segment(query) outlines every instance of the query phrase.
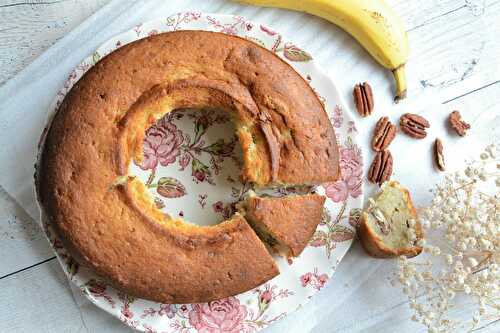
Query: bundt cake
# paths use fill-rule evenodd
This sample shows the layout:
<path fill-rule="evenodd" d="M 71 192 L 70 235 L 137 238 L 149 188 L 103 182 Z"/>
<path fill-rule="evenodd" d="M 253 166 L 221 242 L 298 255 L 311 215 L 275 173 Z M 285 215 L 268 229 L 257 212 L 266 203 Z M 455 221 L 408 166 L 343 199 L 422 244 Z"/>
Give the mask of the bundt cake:
<path fill-rule="evenodd" d="M 139 297 L 165 303 L 189 303 L 204 302 L 237 294 L 258 286 L 278 274 L 278 269 L 270 254 L 242 216 L 238 214 L 218 225 L 202 227 L 169 217 L 157 208 L 142 182 L 127 174 L 132 160 L 140 164 L 145 130 L 170 111 L 183 108 L 215 108 L 226 110 L 232 117 L 243 152 L 242 180 L 260 186 L 279 186 L 295 184 L 316 184 L 338 180 L 339 174 L 338 150 L 333 129 L 321 102 L 305 80 L 275 54 L 245 39 L 220 33 L 197 31 L 178 31 L 155 35 L 123 46 L 100 60 L 74 85 L 61 104 L 50 125 L 38 162 L 36 179 L 38 195 L 42 208 L 67 248 L 77 261 L 88 266 L 114 286 Z"/>

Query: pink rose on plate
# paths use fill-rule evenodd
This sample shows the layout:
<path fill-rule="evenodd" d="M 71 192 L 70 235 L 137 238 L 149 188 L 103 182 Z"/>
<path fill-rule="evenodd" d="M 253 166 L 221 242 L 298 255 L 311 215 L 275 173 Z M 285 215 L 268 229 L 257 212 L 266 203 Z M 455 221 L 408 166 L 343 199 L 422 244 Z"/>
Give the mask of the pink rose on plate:
<path fill-rule="evenodd" d="M 310 272 L 309 272 L 301 276 L 300 277 L 301 285 L 304 287 L 306 287 L 311 281 L 313 277 L 312 273 Z"/>
<path fill-rule="evenodd" d="M 179 314 L 184 317 L 188 316 L 189 312 L 190 312 L 189 307 L 185 304 L 181 305 L 180 306 L 178 309 Z"/>
<path fill-rule="evenodd" d="M 209 167 L 204 164 L 199 160 L 193 157 L 192 162 L 192 173 L 193 179 L 196 183 L 200 183 L 205 181 L 206 180 L 210 183 L 212 182 L 211 177 L 211 172 L 209 168 Z"/>
<path fill-rule="evenodd" d="M 169 318 L 173 318 L 175 315 L 177 311 L 177 309 L 175 305 L 171 304 L 161 304 L 160 309 L 158 312 L 159 315 L 162 316 L 166 315 Z"/>
<path fill-rule="evenodd" d="M 184 139 L 181 131 L 174 124 L 169 121 L 168 117 L 164 117 L 146 131 L 143 147 L 144 158 L 140 166 L 142 170 L 155 169 L 159 162 L 162 166 L 166 166 L 176 161 L 176 157 L 180 155 L 180 147 Z"/>
<path fill-rule="evenodd" d="M 328 275 L 326 274 L 319 274 L 317 267 L 316 269 L 315 267 L 314 272 L 309 272 L 301 276 L 300 279 L 302 286 L 305 287 L 309 285 L 313 287 L 314 289 L 319 290 L 324 287 L 324 286 L 328 280 Z"/>
<path fill-rule="evenodd" d="M 332 117 L 330 119 L 334 127 L 339 128 L 341 127 L 343 120 L 343 111 L 341 106 L 340 105 L 336 105 L 334 109 Z"/>
<path fill-rule="evenodd" d="M 129 319 L 133 317 L 134 315 L 128 306 L 124 306 L 121 311 L 122 315 L 126 318 Z"/>
<path fill-rule="evenodd" d="M 326 196 L 330 198 L 335 202 L 342 202 L 346 200 L 348 196 L 348 189 L 347 184 L 343 181 L 338 181 L 336 182 L 328 185 L 326 189 Z"/>
<path fill-rule="evenodd" d="M 335 202 L 342 202 L 346 200 L 349 195 L 354 198 L 358 197 L 362 192 L 361 188 L 362 180 L 362 162 L 361 153 L 358 147 L 354 145 L 340 148 L 340 164 L 342 179 L 334 183 L 328 184 L 326 188 L 326 196 L 330 198 Z"/>
<path fill-rule="evenodd" d="M 189 314 L 189 322 L 199 333 L 238 333 L 245 330 L 243 322 L 247 314 L 246 306 L 240 304 L 239 300 L 234 297 L 229 297 L 224 299 L 202 304 L 194 304 Z"/>
<path fill-rule="evenodd" d="M 259 295 L 259 300 L 261 303 L 268 304 L 272 301 L 273 296 L 271 291 L 270 290 L 266 290 Z"/>
<path fill-rule="evenodd" d="M 185 169 L 190 162 L 191 160 L 191 156 L 187 153 L 186 153 L 180 157 L 179 161 L 180 169 L 178 170 L 183 171 Z"/>
<path fill-rule="evenodd" d="M 212 205 L 212 206 L 215 213 L 219 213 L 223 212 L 224 208 L 224 205 L 222 201 L 218 201 L 216 202 Z"/>
<path fill-rule="evenodd" d="M 328 276 L 326 274 L 322 274 L 317 277 L 317 286 L 318 290 L 322 288 L 326 283 L 328 280 Z"/>

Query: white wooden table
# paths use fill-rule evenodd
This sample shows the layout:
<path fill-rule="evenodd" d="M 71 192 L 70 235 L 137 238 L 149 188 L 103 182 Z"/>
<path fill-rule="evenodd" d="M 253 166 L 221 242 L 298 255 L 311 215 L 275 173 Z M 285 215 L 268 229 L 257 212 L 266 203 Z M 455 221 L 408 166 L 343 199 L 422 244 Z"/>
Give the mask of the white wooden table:
<path fill-rule="evenodd" d="M 425 78 L 420 81 L 422 88 L 439 92 L 442 103 L 452 108 L 478 108 L 481 115 L 488 114 L 495 124 L 499 124 L 500 106 L 500 1 L 486 0 L 389 0 L 406 22 L 412 48 L 412 60 L 424 65 L 426 69 Z M 122 332 L 127 330 L 122 324 L 91 305 L 77 306 L 72 296 L 66 280 L 49 246 L 38 227 L 16 202 L 0 186 L 0 332 Z M 12 77 L 57 40 L 102 6 L 109 0 L 74 0 L 42 1 L 0 0 L 0 85 Z M 411 316 L 404 298 L 398 303 L 379 304 L 374 314 L 383 318 L 384 324 L 372 325 L 370 315 L 356 312 L 356 304 L 362 300 L 352 300 L 350 309 L 339 310 L 338 316 L 343 318 L 344 327 L 336 327 L 341 331 L 356 331 L 363 330 L 374 332 L 394 330 Z M 348 274 L 349 266 L 361 258 L 359 245 L 355 244 L 336 274 Z M 391 262 L 379 261 L 373 265 L 372 275 L 375 270 L 382 276 L 390 276 Z M 500 332 L 500 324 L 496 322 L 482 326 L 479 331 Z M 333 326 L 319 326 L 316 331 L 331 331 Z M 360 284 L 367 284 L 363 277 L 359 277 Z M 377 290 L 372 281 L 370 287 Z"/>

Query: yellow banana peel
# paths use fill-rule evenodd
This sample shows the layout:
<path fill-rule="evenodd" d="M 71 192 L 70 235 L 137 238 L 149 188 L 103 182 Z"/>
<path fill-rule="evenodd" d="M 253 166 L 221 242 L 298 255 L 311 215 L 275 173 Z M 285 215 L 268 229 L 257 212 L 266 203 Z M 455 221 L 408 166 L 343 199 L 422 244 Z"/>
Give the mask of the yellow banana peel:
<path fill-rule="evenodd" d="M 391 70 L 394 76 L 396 84 L 396 95 L 394 99 L 396 103 L 406 97 L 407 88 L 406 84 L 405 69 L 409 51 L 407 33 L 401 20 L 383 0 L 236 0 L 237 3 L 260 6 L 281 8 L 304 12 L 321 17 L 339 26 L 355 38 L 370 54 L 373 58 L 383 66 Z"/>

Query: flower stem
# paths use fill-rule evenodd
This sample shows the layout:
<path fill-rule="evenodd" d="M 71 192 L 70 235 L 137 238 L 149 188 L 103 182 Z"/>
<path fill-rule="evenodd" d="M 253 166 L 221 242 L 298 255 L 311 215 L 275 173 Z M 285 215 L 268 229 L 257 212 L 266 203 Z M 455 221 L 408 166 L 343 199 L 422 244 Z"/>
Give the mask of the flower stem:
<path fill-rule="evenodd" d="M 156 169 L 156 167 L 152 169 L 148 179 L 145 185 L 146 185 L 146 187 L 150 188 L 153 181 L 155 177 Z"/>
<path fill-rule="evenodd" d="M 330 232 L 333 232 L 333 226 L 339 223 L 342 218 L 346 208 L 347 204 L 347 200 L 345 200 L 342 205 L 338 215 L 333 223 L 328 224 L 328 228 Z"/>

